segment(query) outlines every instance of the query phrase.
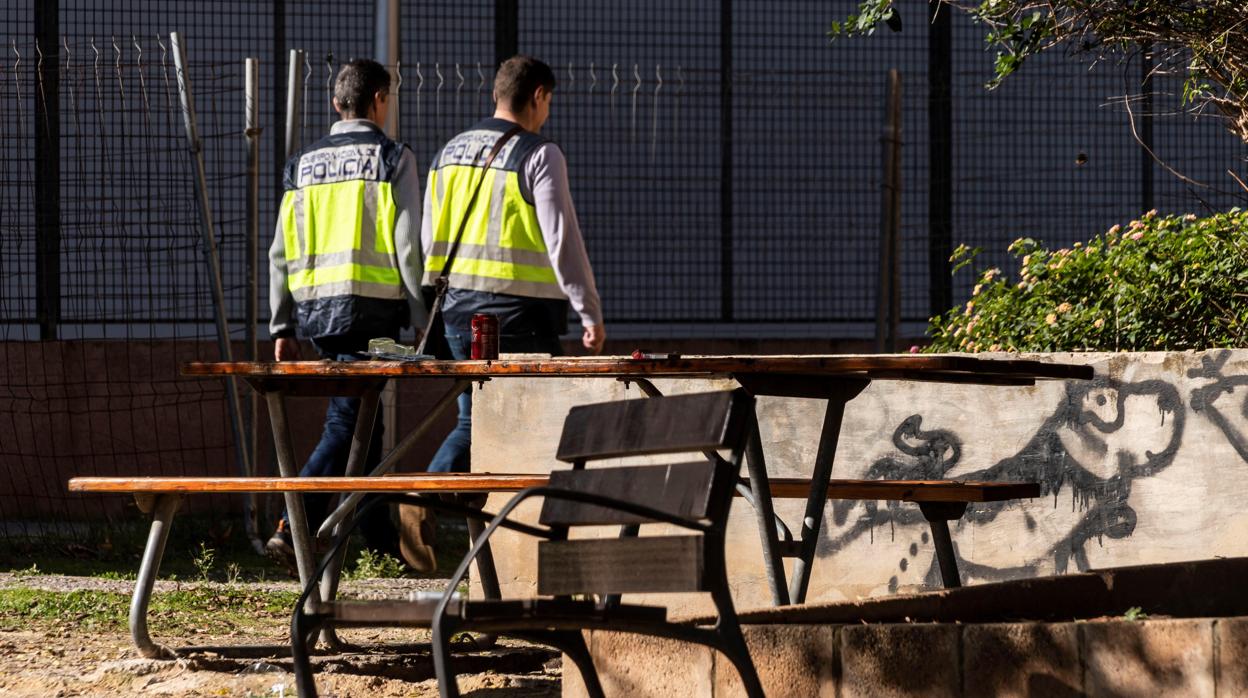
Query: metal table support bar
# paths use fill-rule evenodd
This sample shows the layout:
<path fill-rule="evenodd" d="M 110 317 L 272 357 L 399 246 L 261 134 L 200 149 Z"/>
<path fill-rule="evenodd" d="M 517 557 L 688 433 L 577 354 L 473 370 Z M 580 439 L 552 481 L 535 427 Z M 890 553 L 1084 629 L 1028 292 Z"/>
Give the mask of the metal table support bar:
<path fill-rule="evenodd" d="M 312 543 L 309 535 L 303 496 L 294 492 L 283 493 L 301 587 L 306 586 L 311 578 L 315 569 Z M 296 464 L 285 404 L 285 395 L 281 390 L 270 392 L 265 395 L 269 410 L 279 471 L 281 476 L 287 478 L 297 478 L 300 469 Z"/>
<path fill-rule="evenodd" d="M 831 476 L 846 404 L 864 390 L 871 382 L 867 379 L 850 379 L 836 380 L 827 398 L 827 408 L 812 475 L 812 485 L 803 519 L 800 541 L 800 554 L 793 564 L 789 593 L 792 603 L 801 604 L 805 599 L 827 500 L 827 491 Z"/>
<path fill-rule="evenodd" d="M 381 394 L 384 388 L 380 387 L 366 391 L 360 398 L 361 402 L 345 469 L 344 475 L 350 477 L 359 475 L 368 456 Z M 347 547 L 343 546 L 327 567 L 321 580 L 320 597 L 323 602 L 330 602 L 335 599 L 346 554 Z M 323 642 L 332 647 L 339 644 L 333 628 L 327 627 L 322 632 L 321 637 Z M 342 525 L 334 527 L 335 537 L 341 531 Z"/>
<path fill-rule="evenodd" d="M 774 604 L 778 606 L 790 604 L 792 596 L 785 583 L 785 571 L 783 557 L 780 552 L 776 529 L 771 522 L 776 519 L 758 423 L 757 414 L 752 416 L 751 434 L 746 449 L 746 462 L 751 489 L 755 494 L 754 506 L 762 547 L 765 568 L 772 594 Z M 811 493 L 812 499 L 817 488 L 812 486 Z M 802 541 L 804 543 L 806 533 L 804 529 Z"/>

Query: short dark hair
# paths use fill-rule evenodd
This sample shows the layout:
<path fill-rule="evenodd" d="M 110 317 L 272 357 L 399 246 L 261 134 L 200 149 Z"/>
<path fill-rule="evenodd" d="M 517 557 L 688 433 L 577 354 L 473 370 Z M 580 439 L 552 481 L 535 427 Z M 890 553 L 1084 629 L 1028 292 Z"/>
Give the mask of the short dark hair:
<path fill-rule="evenodd" d="M 547 64 L 538 59 L 524 55 L 516 55 L 501 64 L 496 74 L 494 85 L 495 98 L 499 104 L 505 106 L 512 112 L 521 112 L 532 97 L 539 86 L 544 87 L 549 91 L 553 91 L 556 85 L 555 73 Z"/>
<path fill-rule="evenodd" d="M 386 91 L 390 88 L 391 78 L 389 72 L 378 62 L 368 59 L 354 59 L 340 68 L 334 87 L 334 97 L 345 116 L 359 118 L 365 116 L 372 105 L 375 94 L 379 91 Z"/>

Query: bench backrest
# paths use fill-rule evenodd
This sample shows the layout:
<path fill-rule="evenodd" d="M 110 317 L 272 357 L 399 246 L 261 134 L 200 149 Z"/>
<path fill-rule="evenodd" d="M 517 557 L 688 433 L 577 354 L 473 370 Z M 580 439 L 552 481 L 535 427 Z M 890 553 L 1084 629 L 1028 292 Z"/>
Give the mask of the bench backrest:
<path fill-rule="evenodd" d="M 742 390 L 610 402 L 573 408 L 566 419 L 556 458 L 572 464 L 572 469 L 551 472 L 550 486 L 600 495 L 653 508 L 679 518 L 707 523 L 717 535 L 708 541 L 702 534 L 546 541 L 539 545 L 538 591 L 550 595 L 691 591 L 705 590 L 706 543 L 722 546 L 722 537 L 753 418 L 753 398 Z M 644 524 L 653 519 L 607 507 L 548 497 L 542 507 L 540 522 L 558 529 L 585 525 Z M 657 464 L 586 468 L 595 460 L 671 454 L 683 455 Z"/>

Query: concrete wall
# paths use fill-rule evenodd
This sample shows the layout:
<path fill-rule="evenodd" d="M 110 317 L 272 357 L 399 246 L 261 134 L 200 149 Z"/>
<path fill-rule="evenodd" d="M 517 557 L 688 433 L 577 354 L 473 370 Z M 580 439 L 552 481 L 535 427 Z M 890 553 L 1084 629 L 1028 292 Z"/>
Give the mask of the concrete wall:
<path fill-rule="evenodd" d="M 1248 554 L 1248 514 L 1241 505 L 1248 478 L 1248 350 L 1194 353 L 1058 354 L 1039 358 L 1092 364 L 1098 377 L 1088 382 L 1045 382 L 1032 387 L 974 386 L 878 381 L 848 405 L 833 476 L 844 478 L 942 478 L 1039 481 L 1045 493 L 1039 499 L 1018 503 L 973 506 L 952 532 L 965 584 L 1046 575 L 1092 568 Z M 833 502 L 826 507 L 808 601 L 832 601 L 938 587 L 940 581 L 927 527 L 914 505 L 880 502 Z M 610 379 L 521 379 L 492 381 L 475 393 L 473 467 L 477 472 L 529 472 L 550 469 L 562 421 L 571 405 L 641 396 Z M 814 400 L 761 398 L 758 407 L 769 471 L 775 476 L 809 476 L 825 406 Z M 740 608 L 770 604 L 752 510 L 739 498 L 734 505 L 729 558 L 734 595 Z M 496 547 L 505 593 L 527 593 L 532 582 L 535 556 L 530 542 L 504 534 Z M 726 381 L 661 381 L 656 384 L 668 394 L 731 387 Z M 776 508 L 792 528 L 799 528 L 803 501 L 781 501 Z M 705 609 L 701 601 L 683 597 L 662 600 L 679 612 Z"/>

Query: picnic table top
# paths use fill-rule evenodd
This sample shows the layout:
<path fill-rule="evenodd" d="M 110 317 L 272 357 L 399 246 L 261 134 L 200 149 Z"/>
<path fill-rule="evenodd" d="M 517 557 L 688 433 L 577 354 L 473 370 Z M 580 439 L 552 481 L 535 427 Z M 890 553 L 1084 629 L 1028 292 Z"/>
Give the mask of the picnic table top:
<path fill-rule="evenodd" d="M 1088 365 L 1020 359 L 982 358 L 965 355 L 882 355 L 741 355 L 689 356 L 671 355 L 665 358 L 635 359 L 625 356 L 535 358 L 531 355 L 505 355 L 499 360 L 468 360 L 380 361 L 192 362 L 182 365 L 182 375 L 201 377 L 233 376 L 247 378 L 319 379 L 414 377 L 462 378 L 583 376 L 655 378 L 757 376 L 855 377 L 873 379 L 928 380 L 959 382 L 1026 384 L 1035 379 L 1091 379 L 1095 373 Z"/>

